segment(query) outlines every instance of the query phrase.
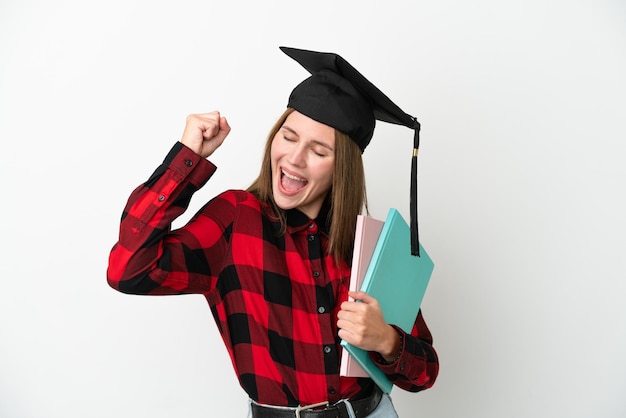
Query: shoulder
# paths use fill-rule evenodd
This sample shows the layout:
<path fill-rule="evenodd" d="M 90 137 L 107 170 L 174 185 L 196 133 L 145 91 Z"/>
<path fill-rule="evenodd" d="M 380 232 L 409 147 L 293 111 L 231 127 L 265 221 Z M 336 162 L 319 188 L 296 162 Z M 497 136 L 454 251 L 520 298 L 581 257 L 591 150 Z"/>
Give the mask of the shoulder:
<path fill-rule="evenodd" d="M 231 189 L 223 192 L 216 196 L 215 200 L 220 200 L 228 202 L 234 206 L 241 206 L 239 205 L 262 207 L 261 201 L 257 197 L 250 193 L 244 190 L 236 189 Z"/>
<path fill-rule="evenodd" d="M 219 207 L 223 211 L 228 211 L 236 218 L 243 216 L 251 216 L 255 214 L 265 218 L 268 214 L 271 219 L 273 213 L 268 204 L 263 202 L 250 192 L 238 189 L 231 189 L 223 192 L 218 195 L 209 202 L 205 208 L 212 211 Z"/>
<path fill-rule="evenodd" d="M 257 235 L 259 231 L 267 228 L 280 230 L 280 224 L 277 217 L 269 204 L 262 201 L 255 195 L 245 190 L 231 189 L 221 193 L 205 206 L 202 212 L 203 215 L 208 216 L 219 222 L 225 228 L 230 228 L 242 233 Z"/>

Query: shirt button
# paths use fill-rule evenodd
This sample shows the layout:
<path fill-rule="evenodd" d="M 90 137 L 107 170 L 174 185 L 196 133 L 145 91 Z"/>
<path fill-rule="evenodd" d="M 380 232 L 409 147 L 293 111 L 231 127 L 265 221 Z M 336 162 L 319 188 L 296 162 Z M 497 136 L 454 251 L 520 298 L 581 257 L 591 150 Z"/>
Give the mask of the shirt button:
<path fill-rule="evenodd" d="M 327 354 L 331 352 L 332 350 L 332 348 L 331 347 L 327 345 L 328 346 L 324 346 L 324 352 Z"/>
<path fill-rule="evenodd" d="M 320 275 L 320 273 L 318 271 L 314 271 L 313 274 L 314 277 L 319 277 Z"/>
<path fill-rule="evenodd" d="M 159 201 L 163 201 L 165 200 L 165 196 L 163 195 L 159 195 L 158 199 Z"/>
<path fill-rule="evenodd" d="M 308 239 L 310 240 L 308 241 L 314 241 L 315 239 L 315 235 L 309 235 Z"/>
<path fill-rule="evenodd" d="M 191 167 L 193 164 L 194 163 L 190 160 L 185 160 L 185 164 L 187 167 Z"/>
<path fill-rule="evenodd" d="M 319 307 L 318 308 L 318 312 L 321 314 L 325 313 L 326 310 L 325 307 L 321 306 Z"/>
<path fill-rule="evenodd" d="M 313 229 L 315 226 L 316 225 L 312 223 L 310 224 L 309 224 L 308 228 L 311 229 Z"/>
<path fill-rule="evenodd" d="M 335 394 L 335 388 L 333 387 L 328 387 L 330 388 L 328 390 L 329 394 L 333 395 L 331 394 Z"/>

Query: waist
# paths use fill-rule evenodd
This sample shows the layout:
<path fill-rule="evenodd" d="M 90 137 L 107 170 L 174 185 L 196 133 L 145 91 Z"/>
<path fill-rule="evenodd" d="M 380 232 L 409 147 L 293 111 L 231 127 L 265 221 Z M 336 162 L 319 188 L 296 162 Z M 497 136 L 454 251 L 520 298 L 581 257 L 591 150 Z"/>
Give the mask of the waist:
<path fill-rule="evenodd" d="M 367 396 L 359 399 L 340 401 L 335 404 L 331 405 L 326 402 L 318 404 L 303 406 L 294 408 L 290 407 L 281 407 L 259 404 L 255 402 L 251 403 L 252 418 L 348 418 L 351 416 L 348 411 L 348 407 L 352 409 L 356 417 L 361 418 L 367 417 L 378 405 L 382 397 L 382 392 L 375 384 L 372 392 Z"/>

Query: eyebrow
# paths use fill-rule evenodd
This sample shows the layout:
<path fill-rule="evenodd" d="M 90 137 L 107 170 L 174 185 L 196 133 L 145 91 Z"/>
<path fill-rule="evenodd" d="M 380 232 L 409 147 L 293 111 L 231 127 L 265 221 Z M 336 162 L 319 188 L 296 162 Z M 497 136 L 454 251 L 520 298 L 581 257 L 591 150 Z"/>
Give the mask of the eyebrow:
<path fill-rule="evenodd" d="M 312 142 L 330 150 L 334 152 L 334 149 L 327 143 L 323 141 L 315 139 L 312 139 L 311 142 Z M 284 125 L 280 129 L 284 129 L 295 135 L 299 137 L 298 133 L 293 129 L 288 126 Z"/>

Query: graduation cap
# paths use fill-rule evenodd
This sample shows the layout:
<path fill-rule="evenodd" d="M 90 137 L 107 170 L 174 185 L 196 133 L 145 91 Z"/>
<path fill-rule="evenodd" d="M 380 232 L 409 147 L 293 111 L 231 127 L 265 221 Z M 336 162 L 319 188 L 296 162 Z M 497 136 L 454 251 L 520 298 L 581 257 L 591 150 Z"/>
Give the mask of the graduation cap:
<path fill-rule="evenodd" d="M 408 127 L 414 130 L 414 146 L 411 167 L 410 213 L 411 247 L 411 254 L 419 257 L 419 246 L 417 212 L 417 161 L 420 125 L 416 118 L 404 112 L 381 91 L 338 54 L 318 52 L 285 47 L 279 47 L 283 52 L 303 66 L 312 75 L 293 89 L 288 102 L 288 106 L 317 121 L 332 127 L 346 134 L 364 151 L 373 136 L 376 120 Z"/>

